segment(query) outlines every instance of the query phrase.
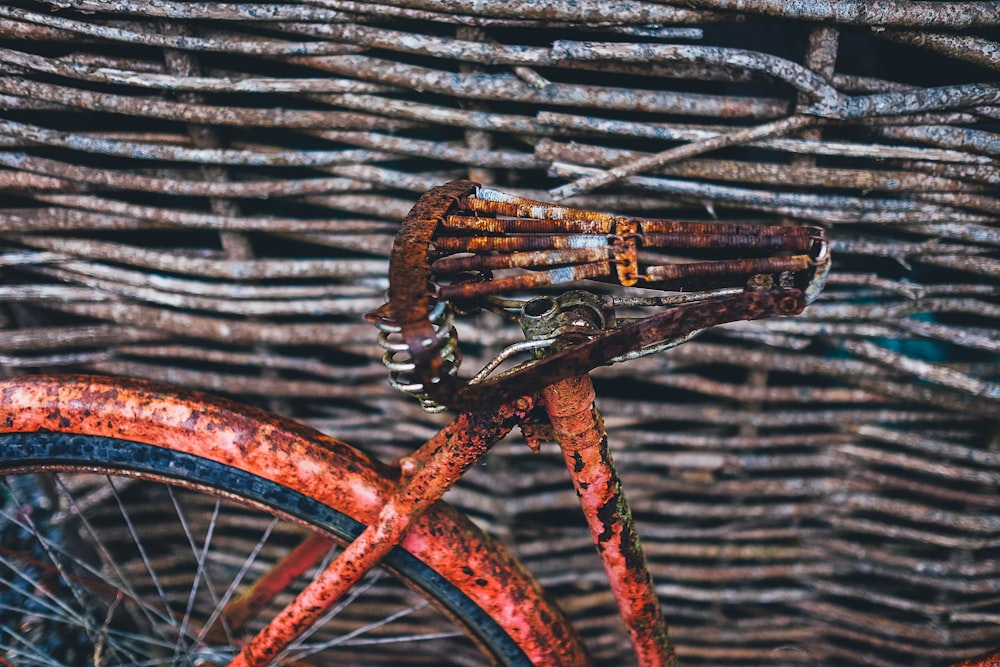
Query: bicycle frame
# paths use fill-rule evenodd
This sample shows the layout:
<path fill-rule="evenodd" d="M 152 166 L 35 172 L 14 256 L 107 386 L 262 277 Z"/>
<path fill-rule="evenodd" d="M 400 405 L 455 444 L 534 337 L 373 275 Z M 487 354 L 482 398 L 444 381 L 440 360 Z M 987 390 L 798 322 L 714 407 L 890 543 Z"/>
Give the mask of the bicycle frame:
<path fill-rule="evenodd" d="M 531 446 L 540 433 L 529 417 L 536 406 L 535 397 L 526 396 L 491 411 L 460 414 L 419 449 L 397 462 L 402 474 L 400 482 L 375 521 L 318 576 L 229 663 L 229 667 L 257 667 L 265 665 L 323 614 L 403 539 L 411 525 L 455 484 L 477 461 L 517 425 L 523 425 Z M 539 393 L 550 430 L 544 435 L 558 443 L 606 575 L 634 649 L 639 667 L 677 667 L 678 663 L 626 497 L 614 465 L 603 420 L 595 403 L 595 391 L 590 377 L 586 373 L 545 386 Z M 315 549 L 308 540 L 290 554 L 256 586 L 268 589 L 268 582 L 303 573 L 323 556 L 325 549 Z M 1000 667 L 1000 653 L 989 653 L 951 667 Z M 257 596 L 256 604 L 263 605 L 270 599 L 266 593 Z M 280 585 L 272 586 L 270 596 L 280 593 Z"/>
<path fill-rule="evenodd" d="M 258 667 L 266 664 L 317 619 L 403 539 L 412 523 L 455 484 L 454 483 L 516 425 L 523 425 L 531 446 L 540 433 L 529 418 L 535 405 L 535 397 L 525 396 L 494 410 L 478 413 L 462 413 L 412 454 L 398 461 L 402 474 L 401 482 L 373 523 L 230 663 L 228 667 Z M 588 373 L 561 380 L 541 389 L 539 396 L 551 430 L 544 434 L 559 445 L 611 589 L 628 632 L 640 667 L 677 667 L 678 663 L 620 478 L 615 469 L 603 421 L 595 403 L 595 391 Z M 299 551 L 308 551 L 308 543 L 288 556 L 270 577 L 280 578 L 283 567 L 302 573 L 323 555 L 318 551 L 303 558 Z M 951 667 L 1000 667 L 1000 653 L 992 653 L 965 661 Z"/>
<path fill-rule="evenodd" d="M 826 241 L 818 228 L 723 226 L 623 218 L 590 211 L 574 212 L 484 189 L 470 181 L 457 181 L 431 189 L 416 202 L 397 234 L 391 260 L 388 304 L 368 318 L 381 329 L 389 370 L 413 370 L 417 380 L 396 385 L 417 395 L 426 404 L 465 411 L 400 465 L 403 479 L 374 522 L 245 647 L 229 667 L 261 667 L 315 621 L 401 541 L 410 525 L 516 424 L 528 425 L 529 445 L 541 430 L 561 447 L 568 471 L 641 667 L 675 667 L 677 662 L 628 504 L 613 463 L 603 422 L 596 408 L 588 369 L 642 350 L 655 351 L 720 322 L 799 313 L 821 288 L 829 264 Z M 522 304 L 520 321 L 529 342 L 544 342 L 548 350 L 535 352 L 533 364 L 519 366 L 493 379 L 464 381 L 456 375 L 460 356 L 447 312 L 449 299 L 466 302 L 523 288 L 549 286 L 602 276 L 613 277 L 624 288 L 641 281 L 667 288 L 716 287 L 714 279 L 725 275 L 724 290 L 704 292 L 706 298 L 670 308 L 630 323 L 608 327 L 600 297 L 573 290 L 569 302 L 545 296 Z M 652 247 L 715 248 L 787 251 L 794 255 L 645 266 L 640 274 L 639 243 Z M 428 278 L 436 270 L 446 273 L 482 269 L 482 279 L 439 284 Z M 530 273 L 491 279 L 491 268 L 537 268 Z M 734 275 L 766 279 L 734 287 Z M 458 237 L 436 237 L 438 229 L 458 228 Z M 469 406 L 499 404 L 498 409 L 469 413 Z M 785 274 L 787 284 L 778 286 L 768 274 Z M 432 258 L 432 247 L 458 254 Z M 537 399 L 545 418 L 531 414 Z M 550 233 L 568 234 L 556 243 Z M 529 234 L 506 236 L 508 229 Z"/>
<path fill-rule="evenodd" d="M 129 378 L 92 376 L 40 376 L 7 382 L 0 394 L 4 417 L 0 422 L 0 433 L 63 433 L 155 444 L 165 449 L 246 470 L 286 488 L 300 488 L 321 504 L 338 507 L 361 525 L 386 525 L 387 514 L 410 507 L 401 546 L 458 588 L 467 586 L 474 605 L 493 618 L 503 619 L 503 625 L 531 663 L 581 667 L 590 664 L 579 638 L 556 607 L 521 605 L 512 610 L 512 600 L 539 600 L 542 592 L 537 582 L 515 559 L 483 536 L 469 520 L 445 504 L 417 498 L 423 479 L 435 487 L 428 493 L 438 497 L 465 469 L 454 464 L 462 449 L 478 449 L 466 458 L 466 467 L 504 436 L 535 403 L 530 399 L 507 410 L 461 415 L 404 462 L 402 477 L 345 443 L 263 411 L 199 393 Z M 217 615 L 231 631 L 243 631 L 245 620 L 264 610 L 288 582 L 316 566 L 330 550 L 328 535 L 308 537 L 257 578 L 247 592 L 226 602 Z M 302 634 L 307 627 L 271 624 L 279 641 L 256 644 L 263 649 L 259 664 L 267 663 L 283 643 Z M 114 460 L 94 460 L 91 472 L 121 474 Z M 206 630 L 207 641 L 232 644 L 232 635 L 218 636 L 219 624 Z M 388 537 L 377 548 L 383 556 L 393 545 Z M 435 483 L 438 474 L 449 476 L 447 482 Z M 58 472 L 58 461 L 44 465 Z M 185 485 L 182 470 L 176 482 Z M 8 466 L 4 473 L 20 471 Z"/>
<path fill-rule="evenodd" d="M 463 413 L 412 454 L 399 462 L 402 475 L 400 484 L 386 501 L 376 520 L 323 571 L 286 607 L 262 629 L 230 663 L 228 667 L 258 667 L 267 664 L 304 631 L 314 623 L 369 571 L 380 563 L 391 550 L 400 543 L 413 523 L 449 490 L 489 449 L 506 435 L 534 406 L 534 401 L 526 397 L 496 410 L 480 413 Z"/>
<path fill-rule="evenodd" d="M 375 521 L 322 572 L 229 663 L 229 667 L 258 667 L 266 664 L 337 601 L 402 540 L 412 523 L 455 484 L 461 476 L 517 424 L 524 424 L 535 405 L 534 397 L 525 396 L 492 411 L 461 414 L 412 454 L 398 461 L 403 478 Z M 551 436 L 561 447 L 567 468 L 641 667 L 675 667 L 677 662 L 627 501 L 609 449 L 606 430 L 595 403 L 595 392 L 588 374 L 564 379 L 542 389 L 540 395 L 551 429 Z M 281 566 L 301 573 L 322 556 L 317 552 L 310 558 L 293 552 Z"/>
<path fill-rule="evenodd" d="M 616 471 L 590 376 L 575 364 L 590 368 L 637 347 L 652 349 L 678 335 L 726 321 L 800 312 L 808 300 L 811 283 L 783 292 L 769 287 L 724 295 L 645 319 L 646 327 L 629 323 L 609 332 L 587 318 L 600 310 L 600 304 L 569 300 L 567 312 L 578 309 L 565 328 L 572 331 L 564 347 L 558 338 L 545 338 L 557 329 L 522 324 L 529 341 L 546 339 L 546 352 L 536 351 L 536 363 L 516 382 L 488 385 L 474 379 L 462 388 L 452 374 L 430 375 L 422 382 L 430 392 L 448 386 L 467 403 L 492 391 L 503 399 L 495 408 L 462 412 L 418 449 L 396 462 L 400 477 L 372 493 L 361 493 L 379 507 L 365 516 L 367 527 L 229 662 L 230 667 L 262 667 L 271 663 L 404 540 L 422 540 L 441 553 L 432 535 L 411 532 L 459 479 L 516 426 L 520 426 L 533 450 L 541 439 L 554 440 L 559 447 L 640 667 L 676 667 L 677 660 L 621 481 Z M 302 452 L 289 437 L 276 437 L 277 430 L 242 432 L 246 414 L 239 406 L 228 411 L 226 420 L 215 420 L 191 398 L 178 403 L 154 420 L 166 429 L 150 439 L 192 440 L 183 446 L 195 454 L 206 448 L 229 463 L 259 457 L 265 467 L 297 468 Z M 224 619 L 240 621 L 267 605 L 293 580 L 317 565 L 329 550 L 326 538 L 309 537 L 221 611 Z M 145 408 L 142 391 L 125 389 L 120 393 L 135 400 L 122 404 L 114 380 L 108 380 L 99 393 L 80 398 L 85 431 L 115 436 L 119 418 L 127 431 Z M 444 292 L 428 293 L 425 285 L 412 293 L 424 299 L 422 310 L 399 326 L 417 332 L 406 342 L 415 359 L 423 352 L 437 367 L 451 360 L 439 328 L 434 330 L 431 303 Z M 41 408 L 47 396 L 65 389 L 58 378 L 25 399 L 8 418 L 7 428 L 48 430 L 56 420 L 60 429 L 71 429 L 71 419 Z M 522 305 L 524 319 L 559 318 L 560 300 L 544 296 Z M 333 447 L 306 458 L 311 484 L 322 484 L 325 474 L 333 470 Z M 516 604 L 517 596 L 496 582 L 488 592 L 493 613 Z M 752 270 L 791 271 L 791 262 L 764 258 L 748 263 Z M 445 202 L 469 188 L 468 183 L 441 188 L 424 206 Z M 1000 653 L 970 660 L 955 667 L 997 667 Z M 825 240 L 817 253 L 795 259 L 806 267 L 826 261 Z M 459 297 L 482 289 L 483 282 L 446 285 Z M 401 311 L 390 311 L 379 319 L 383 331 L 390 331 Z M 799 251 L 812 246 L 813 238 L 781 240 Z M 564 664 L 586 664 L 582 647 Z M 508 561 L 495 569 L 520 572 L 520 564 Z M 551 637 L 565 626 L 561 618 L 551 620 Z M 422 227 L 439 219 L 429 215 L 415 217 Z M 616 230 L 615 239 L 625 244 L 636 240 Z M 539 376 L 547 379 L 529 391 L 523 389 Z M 402 280 L 408 290 L 419 281 Z M 594 336 L 579 336 L 588 326 Z M 72 405 L 74 395 L 59 398 Z M 465 556 L 448 553 L 452 561 Z M 428 267 L 416 261 L 418 272 Z M 738 259 L 730 265 L 746 268 Z M 144 433 L 127 433 L 143 440 Z M 467 260 L 461 255 L 452 264 Z"/>

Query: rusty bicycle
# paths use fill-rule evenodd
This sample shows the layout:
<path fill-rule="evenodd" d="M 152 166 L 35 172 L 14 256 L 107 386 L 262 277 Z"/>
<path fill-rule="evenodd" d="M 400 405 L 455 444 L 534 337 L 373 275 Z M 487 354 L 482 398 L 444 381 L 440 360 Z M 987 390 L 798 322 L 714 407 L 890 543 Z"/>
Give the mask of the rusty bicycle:
<path fill-rule="evenodd" d="M 306 427 L 230 401 L 137 380 L 82 376 L 31 377 L 0 383 L 0 470 L 3 474 L 0 555 L 0 663 L 7 665 L 169 665 L 474 664 L 484 659 L 502 665 L 587 665 L 590 661 L 579 634 L 527 570 L 492 538 L 440 499 L 455 482 L 516 426 L 533 449 L 544 439 L 558 443 L 641 666 L 674 665 L 677 661 L 595 401 L 589 370 L 668 349 L 719 323 L 799 314 L 821 291 L 831 260 L 822 228 L 686 222 L 618 216 L 531 201 L 463 180 L 427 191 L 406 217 L 393 247 L 387 303 L 372 315 L 393 387 L 413 394 L 427 411 L 455 411 L 455 418 L 417 450 L 389 465 Z M 519 323 L 525 339 L 503 347 L 473 376 L 461 374 L 460 322 L 497 318 Z"/>

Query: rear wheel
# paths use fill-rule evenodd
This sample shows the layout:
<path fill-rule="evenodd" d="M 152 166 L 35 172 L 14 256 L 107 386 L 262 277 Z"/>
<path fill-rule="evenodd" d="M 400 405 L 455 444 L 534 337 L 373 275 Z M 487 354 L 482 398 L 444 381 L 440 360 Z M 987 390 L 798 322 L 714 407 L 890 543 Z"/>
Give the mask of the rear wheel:
<path fill-rule="evenodd" d="M 309 580 L 311 574 L 361 531 L 392 484 L 387 471 L 346 445 L 254 411 L 198 396 L 180 397 L 153 386 L 105 380 L 59 378 L 0 384 L 5 432 L 0 434 L 0 471 L 3 475 L 0 535 L 0 655 L 8 665 L 225 665 L 249 638 Z M 586 659 L 573 632 L 514 561 L 458 514 L 441 505 L 423 519 L 380 569 L 370 574 L 307 635 L 302 636 L 280 657 L 279 664 L 479 664 L 484 652 L 499 664 L 582 664 Z M 273 581 L 280 581 L 277 596 L 248 603 Z M 138 434 L 146 441 L 109 435 L 109 431 Z M 261 449 L 280 443 L 268 458 Z M 228 461 L 236 451 L 242 466 Z"/>

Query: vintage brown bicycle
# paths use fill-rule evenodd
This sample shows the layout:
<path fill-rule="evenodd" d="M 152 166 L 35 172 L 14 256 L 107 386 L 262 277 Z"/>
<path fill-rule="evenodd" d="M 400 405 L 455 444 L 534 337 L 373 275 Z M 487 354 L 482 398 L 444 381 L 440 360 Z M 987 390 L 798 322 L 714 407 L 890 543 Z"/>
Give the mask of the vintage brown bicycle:
<path fill-rule="evenodd" d="M 641 666 L 676 664 L 675 654 L 594 399 L 589 370 L 668 349 L 717 324 L 800 313 L 820 292 L 831 263 L 822 228 L 686 222 L 618 216 L 531 201 L 462 180 L 427 191 L 407 216 L 393 246 L 387 303 L 368 318 L 377 327 L 392 385 L 415 396 L 429 412 L 455 411 L 455 419 L 413 452 L 390 465 L 296 423 L 218 398 L 135 380 L 77 376 L 29 377 L 0 383 L 0 467 L 4 475 L 0 543 L 0 663 L 7 665 L 179 665 L 472 664 L 585 666 L 590 661 L 577 631 L 517 559 L 440 498 L 494 445 L 518 426 L 532 448 L 549 439 L 559 445 Z M 519 323 L 525 339 L 502 348 L 480 370 L 462 374 L 461 328 L 489 326 L 490 318 Z"/>

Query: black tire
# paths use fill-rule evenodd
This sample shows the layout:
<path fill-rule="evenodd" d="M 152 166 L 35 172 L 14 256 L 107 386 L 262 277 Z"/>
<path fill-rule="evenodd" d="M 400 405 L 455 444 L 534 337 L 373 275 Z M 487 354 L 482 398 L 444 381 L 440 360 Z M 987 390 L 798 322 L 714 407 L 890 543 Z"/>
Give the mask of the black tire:
<path fill-rule="evenodd" d="M 0 434 L 3 505 L 0 521 L 0 656 L 7 665 L 140 665 L 144 664 L 199 665 L 226 664 L 240 643 L 261 627 L 257 620 L 219 645 L 200 638 L 215 609 L 246 587 L 256 571 L 274 562 L 313 531 L 342 544 L 357 535 L 364 526 L 345 514 L 292 489 L 231 466 L 163 447 L 102 436 L 41 432 Z M 385 565 L 396 577 L 373 575 L 357 587 L 373 600 L 362 604 L 361 598 L 324 624 L 305 646 L 286 656 L 313 664 L 480 664 L 479 647 L 500 664 L 524 666 L 532 663 L 510 635 L 462 591 L 408 552 L 396 547 Z M 391 619 L 386 625 L 374 626 L 372 611 L 384 612 Z M 269 606 L 271 613 L 290 599 L 291 590 Z M 433 602 L 428 605 L 409 588 Z"/>

